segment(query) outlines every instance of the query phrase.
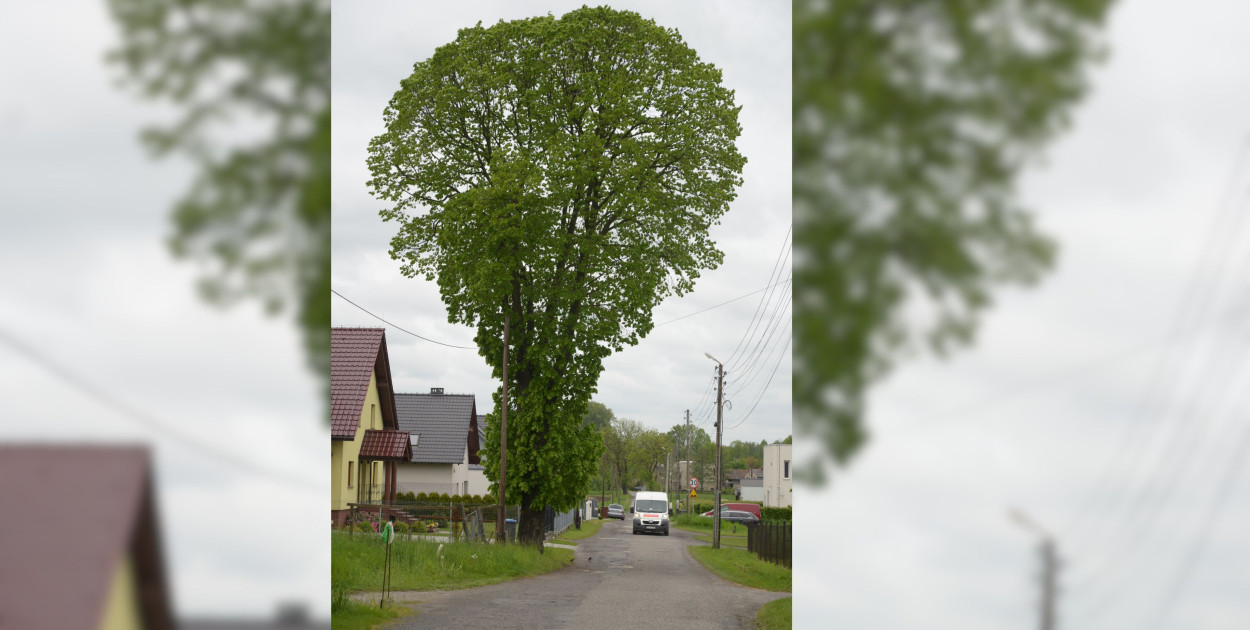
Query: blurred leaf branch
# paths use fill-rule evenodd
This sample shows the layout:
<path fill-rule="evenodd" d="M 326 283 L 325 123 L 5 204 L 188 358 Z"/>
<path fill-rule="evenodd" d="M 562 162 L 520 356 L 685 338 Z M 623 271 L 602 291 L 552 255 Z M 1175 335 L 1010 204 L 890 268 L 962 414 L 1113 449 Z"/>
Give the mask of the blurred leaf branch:
<path fill-rule="evenodd" d="M 123 84 L 143 97 L 172 105 L 173 120 L 144 130 L 143 140 L 157 158 L 177 154 L 189 157 L 198 169 L 194 181 L 173 210 L 169 248 L 176 257 L 198 261 L 205 268 L 198 287 L 209 302 L 227 306 L 254 297 L 271 315 L 291 307 L 302 333 L 307 361 L 328 390 L 329 336 L 329 146 L 330 14 L 328 0 L 251 1 L 241 0 L 109 0 L 109 7 L 120 33 L 120 43 L 107 57 L 123 74 Z"/>
<path fill-rule="evenodd" d="M 820 444 L 820 457 L 799 468 L 802 480 L 823 484 L 828 464 L 846 465 L 867 441 L 865 391 L 890 370 L 899 356 L 925 346 L 941 355 L 971 342 L 996 285 L 1036 283 L 1053 263 L 1057 244 L 1038 231 L 1013 189 L 1020 171 L 1069 123 L 1071 111 L 1087 91 L 1086 68 L 1105 54 L 1100 31 L 1111 0 L 889 0 L 796 0 L 793 6 L 793 163 L 795 274 L 795 328 L 794 413 L 801 437 Z"/>

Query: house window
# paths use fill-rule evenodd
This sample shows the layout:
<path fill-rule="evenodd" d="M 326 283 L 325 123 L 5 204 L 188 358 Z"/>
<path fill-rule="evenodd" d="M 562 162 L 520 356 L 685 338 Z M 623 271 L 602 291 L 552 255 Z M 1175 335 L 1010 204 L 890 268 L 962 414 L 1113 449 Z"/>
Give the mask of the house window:
<path fill-rule="evenodd" d="M 348 460 L 347 477 L 347 487 L 353 487 L 353 478 L 354 480 L 353 471 L 353 466 L 354 462 Z"/>
<path fill-rule="evenodd" d="M 370 428 L 377 428 L 376 423 L 376 404 L 370 404 Z"/>
<path fill-rule="evenodd" d="M 784 470 L 783 479 L 790 479 L 790 460 L 784 460 Z"/>

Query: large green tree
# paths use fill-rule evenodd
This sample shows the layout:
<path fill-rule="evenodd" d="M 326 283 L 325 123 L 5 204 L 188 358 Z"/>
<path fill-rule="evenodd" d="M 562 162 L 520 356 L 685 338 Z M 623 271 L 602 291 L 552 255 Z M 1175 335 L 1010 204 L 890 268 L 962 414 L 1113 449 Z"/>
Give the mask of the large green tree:
<path fill-rule="evenodd" d="M 271 314 L 289 308 L 302 332 L 307 360 L 327 392 L 329 383 L 330 169 L 330 8 L 328 0 L 294 0 L 276 3 L 213 2 L 198 0 L 107 0 L 121 36 L 109 59 L 124 72 L 125 83 L 145 97 L 171 104 L 169 124 L 146 129 L 143 139 L 156 155 L 183 154 L 197 166 L 195 180 L 173 210 L 169 247 L 175 256 L 202 262 L 201 292 L 212 304 L 229 305 L 248 298 L 258 299 Z"/>
<path fill-rule="evenodd" d="M 1071 110 L 1086 91 L 1085 69 L 1101 52 L 1099 29 L 1111 0 L 941 0 L 918 2 L 911 0 L 795 0 L 794 7 L 793 142 L 795 334 L 794 415 L 802 436 L 817 441 L 829 457 L 801 466 L 800 474 L 820 480 L 829 459 L 845 465 L 865 442 L 865 390 L 889 370 L 899 353 L 923 344 L 941 354 L 971 341 L 996 284 L 1036 282 L 1054 260 L 1055 244 L 1039 232 L 1015 195 L 1014 185 L 1023 166 L 1067 124 Z"/>
<path fill-rule="evenodd" d="M 399 226 L 390 248 L 405 275 L 436 281 L 452 322 L 474 326 L 479 350 L 501 379 L 504 323 L 510 326 L 506 497 L 522 506 L 519 533 L 522 542 L 541 546 L 543 506 L 568 509 L 584 494 L 603 445 L 594 429 L 582 423 L 606 356 L 636 342 L 653 328 L 652 311 L 666 296 L 688 292 L 701 271 L 718 266 L 723 256 L 708 235 L 735 196 L 744 160 L 733 143 L 741 131 L 732 91 L 721 85 L 721 73 L 682 42 L 679 34 L 631 12 L 585 7 L 560 17 L 547 16 L 461 29 L 456 39 L 416 65 L 384 110 L 385 131 L 369 144 L 370 191 L 390 204 L 380 215 Z M 489 414 L 483 460 L 488 476 L 498 479 L 500 425 L 497 411 Z M 495 410 L 503 408 L 497 391 Z"/>

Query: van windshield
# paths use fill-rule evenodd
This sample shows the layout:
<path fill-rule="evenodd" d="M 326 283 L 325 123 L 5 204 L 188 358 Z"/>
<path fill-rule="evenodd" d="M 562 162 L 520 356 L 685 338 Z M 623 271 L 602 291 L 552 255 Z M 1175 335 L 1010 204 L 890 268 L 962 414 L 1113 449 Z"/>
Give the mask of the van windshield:
<path fill-rule="evenodd" d="M 661 500 L 638 500 L 635 505 L 635 512 L 648 512 L 652 513 L 659 512 L 667 512 L 667 506 L 665 501 Z"/>

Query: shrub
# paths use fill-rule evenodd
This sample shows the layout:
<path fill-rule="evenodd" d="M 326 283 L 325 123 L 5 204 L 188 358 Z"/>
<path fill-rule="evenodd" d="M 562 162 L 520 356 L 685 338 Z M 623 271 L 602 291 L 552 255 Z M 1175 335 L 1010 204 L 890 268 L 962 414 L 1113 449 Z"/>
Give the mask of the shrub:
<path fill-rule="evenodd" d="M 484 503 L 482 495 L 478 494 L 474 494 L 470 499 L 472 503 L 476 504 L 480 504 Z"/>
<path fill-rule="evenodd" d="M 491 494 L 488 494 L 482 496 L 482 502 L 485 504 L 498 504 L 498 499 Z"/>
<path fill-rule="evenodd" d="M 447 503 L 451 501 L 451 496 L 445 493 L 441 493 L 443 494 L 438 495 L 438 501 L 443 503 Z"/>
<path fill-rule="evenodd" d="M 407 534 L 409 531 L 409 525 L 406 523 L 397 521 L 394 526 L 394 530 L 396 534 Z"/>
<path fill-rule="evenodd" d="M 420 502 L 424 502 L 428 501 L 428 497 L 427 493 L 423 492 L 418 494 L 414 496 L 414 501 Z"/>
<path fill-rule="evenodd" d="M 457 503 L 463 502 L 463 497 L 459 494 L 454 494 L 449 497 L 450 502 Z"/>
<path fill-rule="evenodd" d="M 761 515 L 763 521 L 792 521 L 792 507 L 786 507 L 782 508 L 776 507 L 761 507 Z"/>
<path fill-rule="evenodd" d="M 356 531 L 364 533 L 373 533 L 374 531 L 373 526 L 371 522 L 361 522 L 356 524 Z"/>

